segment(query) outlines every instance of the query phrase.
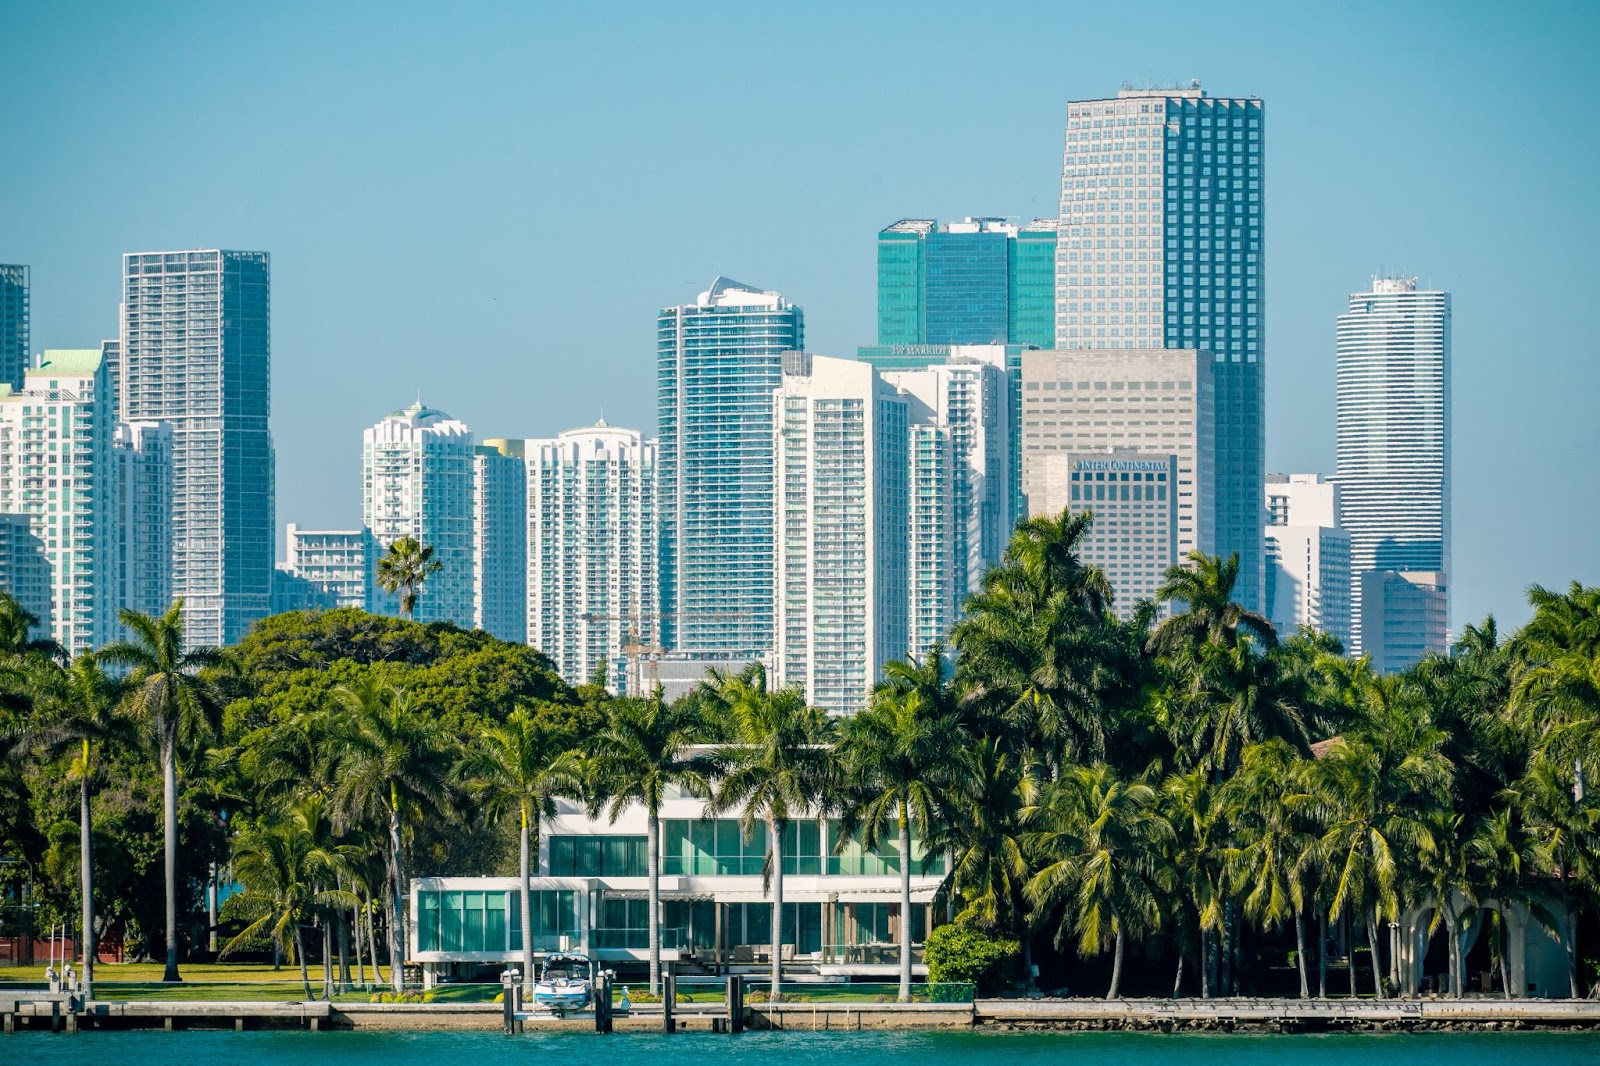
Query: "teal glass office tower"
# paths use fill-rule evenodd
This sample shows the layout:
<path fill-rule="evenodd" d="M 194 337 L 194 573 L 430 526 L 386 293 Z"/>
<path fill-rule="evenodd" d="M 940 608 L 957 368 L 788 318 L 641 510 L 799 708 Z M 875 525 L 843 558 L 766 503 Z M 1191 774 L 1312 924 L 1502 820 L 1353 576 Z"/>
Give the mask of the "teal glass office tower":
<path fill-rule="evenodd" d="M 661 631 L 664 647 L 686 653 L 752 657 L 769 653 L 774 643 L 775 542 L 774 527 L 774 392 L 782 383 L 782 353 L 803 349 L 803 311 L 778 295 L 720 277 L 691 304 L 662 309 L 658 317 L 658 429 Z"/>
<path fill-rule="evenodd" d="M 1184 89 L 1124 89 L 1115 98 L 1069 102 L 1057 247 L 1056 346 L 1062 349 L 1174 348 L 1207 350 L 1215 359 L 1215 545 L 1220 554 L 1238 553 L 1241 562 L 1235 597 L 1252 610 L 1261 608 L 1264 579 L 1264 350 L 1263 104 L 1258 98 L 1211 99 L 1196 84 Z"/>
<path fill-rule="evenodd" d="M 30 363 L 30 273 L 28 265 L 0 265 L 0 384 L 8 384 L 19 390 L 24 386 L 24 374 Z"/>
<path fill-rule="evenodd" d="M 1019 226 L 1002 218 L 968 218 L 960 222 L 944 223 L 911 219 L 897 222 L 878 233 L 878 346 L 993 344 L 1016 344 L 1053 347 L 1055 324 L 1055 272 L 1057 219 L 1044 219 Z"/>

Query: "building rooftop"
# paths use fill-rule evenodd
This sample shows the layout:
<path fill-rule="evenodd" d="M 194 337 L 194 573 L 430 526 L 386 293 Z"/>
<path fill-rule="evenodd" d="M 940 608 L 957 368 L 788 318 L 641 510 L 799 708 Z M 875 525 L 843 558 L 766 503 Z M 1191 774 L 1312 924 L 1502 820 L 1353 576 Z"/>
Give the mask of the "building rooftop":
<path fill-rule="evenodd" d="M 390 412 L 384 416 L 382 420 L 406 420 L 418 425 L 431 424 L 435 422 L 451 420 L 451 416 L 440 410 L 431 408 L 424 405 L 419 398 L 414 404 L 404 409 Z"/>
<path fill-rule="evenodd" d="M 100 349 L 83 349 L 81 350 L 45 350 L 40 366 L 28 370 L 26 374 L 55 374 L 60 375 L 83 374 L 94 374 L 99 370 L 103 357 Z"/>

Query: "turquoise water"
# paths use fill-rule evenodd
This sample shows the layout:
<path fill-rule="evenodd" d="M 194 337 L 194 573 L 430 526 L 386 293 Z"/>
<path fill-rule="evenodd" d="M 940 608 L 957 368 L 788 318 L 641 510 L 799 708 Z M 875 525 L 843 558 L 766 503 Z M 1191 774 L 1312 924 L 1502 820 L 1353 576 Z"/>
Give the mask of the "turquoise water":
<path fill-rule="evenodd" d="M 1150 1066 L 1169 1063 L 1202 1066 L 1328 1066 L 1332 1064 L 1468 1066 L 1529 1063 L 1541 1066 L 1594 1066 L 1600 1062 L 1600 1033 L 1459 1033 L 1291 1036 L 1287 1035 L 932 1033 L 749 1033 L 736 1037 L 708 1034 L 525 1035 L 509 1038 L 496 1033 L 130 1032 L 85 1032 L 74 1036 L 28 1033 L 0 1038 L 0 1062 L 12 1066 L 67 1062 L 125 1066 L 165 1066 L 176 1063 L 216 1066 L 409 1066 L 501 1066 L 506 1063 L 625 1066 L 884 1066 L 903 1063 L 919 1066 L 1041 1066 L 1079 1062 L 1099 1066 Z"/>

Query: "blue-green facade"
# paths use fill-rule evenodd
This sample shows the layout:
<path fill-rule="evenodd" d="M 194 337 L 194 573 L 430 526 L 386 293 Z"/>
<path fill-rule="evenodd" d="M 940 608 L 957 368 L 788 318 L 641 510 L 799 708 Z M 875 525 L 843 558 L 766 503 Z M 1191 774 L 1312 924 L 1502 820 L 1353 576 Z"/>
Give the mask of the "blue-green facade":
<path fill-rule="evenodd" d="M 1052 219 L 1019 227 L 998 219 L 969 219 L 960 223 L 940 224 L 927 220 L 902 220 L 880 232 L 878 240 L 878 346 L 929 344 L 1029 344 L 1041 347 L 1053 346 L 1055 322 L 1055 231 Z"/>

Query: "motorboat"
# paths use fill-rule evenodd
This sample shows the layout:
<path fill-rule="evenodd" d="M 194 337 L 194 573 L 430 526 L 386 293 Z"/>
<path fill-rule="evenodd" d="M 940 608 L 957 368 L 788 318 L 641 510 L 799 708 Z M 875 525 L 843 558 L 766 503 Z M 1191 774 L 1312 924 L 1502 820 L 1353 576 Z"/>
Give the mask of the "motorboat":
<path fill-rule="evenodd" d="M 533 990 L 533 1005 L 558 1014 L 582 1010 L 590 1006 L 593 993 L 593 965 L 588 957 L 580 954 L 560 952 L 547 956 Z"/>

